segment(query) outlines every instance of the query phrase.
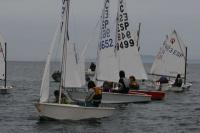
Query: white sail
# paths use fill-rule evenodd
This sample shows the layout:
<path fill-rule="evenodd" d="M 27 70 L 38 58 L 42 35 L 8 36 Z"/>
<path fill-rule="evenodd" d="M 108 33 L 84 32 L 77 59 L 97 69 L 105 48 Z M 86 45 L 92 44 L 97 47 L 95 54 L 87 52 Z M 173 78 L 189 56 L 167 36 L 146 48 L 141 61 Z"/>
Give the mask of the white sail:
<path fill-rule="evenodd" d="M 101 28 L 100 40 L 98 48 L 97 59 L 97 65 L 96 76 L 97 80 L 104 81 L 110 81 L 117 82 L 118 80 L 118 70 L 116 57 L 114 52 L 115 40 L 112 39 L 114 38 L 111 32 L 111 28 L 110 11 L 110 0 L 105 0 L 104 7 L 102 12 L 101 21 Z"/>
<path fill-rule="evenodd" d="M 117 16 L 117 35 L 116 41 L 117 39 L 116 47 L 116 51 L 118 58 L 119 66 L 119 70 L 124 70 L 126 74 L 127 77 L 133 75 L 137 78 L 135 79 L 147 79 L 147 75 L 144 68 L 138 49 L 137 44 L 132 35 L 133 35 L 130 31 L 130 25 L 128 15 L 126 8 L 126 4 L 125 0 L 119 0 L 119 4 Z"/>
<path fill-rule="evenodd" d="M 160 50 L 156 56 L 150 72 L 151 74 L 160 75 L 164 75 L 169 76 L 176 77 L 177 74 L 181 74 L 181 76 L 184 76 L 185 72 L 185 60 L 186 48 L 182 41 L 179 38 L 175 30 L 166 38 L 163 45 L 160 49 Z"/>
<path fill-rule="evenodd" d="M 63 87 L 82 87 L 83 84 L 82 84 L 80 68 L 80 63 L 79 65 L 77 57 L 76 55 L 75 44 L 72 43 L 68 41 L 68 43 L 64 45 L 63 49 L 64 49 L 63 53 L 63 57 L 62 72 Z"/>
<path fill-rule="evenodd" d="M 46 62 L 43 76 L 42 81 L 40 93 L 40 103 L 45 102 L 47 102 L 49 97 L 49 81 L 50 65 L 51 59 L 53 50 L 57 40 L 58 36 L 59 38 L 59 33 L 58 35 L 60 28 L 60 27 L 59 25 L 55 33 L 51 44 L 50 49 L 48 53 L 47 60 Z"/>
<path fill-rule="evenodd" d="M 63 29 L 61 35 L 61 42 L 59 42 L 63 45 L 62 62 L 62 69 L 61 74 L 62 72 L 61 85 L 64 87 L 82 87 L 83 85 L 83 76 L 80 75 L 83 74 L 81 67 L 84 65 L 80 63 L 79 62 L 76 51 L 75 44 L 69 41 L 68 29 L 69 15 L 69 7 L 70 1 L 68 0 L 63 0 L 62 16 L 63 20 L 62 24 L 63 24 L 61 28 Z"/>
<path fill-rule="evenodd" d="M 3 80 L 5 79 L 5 42 L 2 36 L 0 34 L 0 79 Z"/>
<path fill-rule="evenodd" d="M 78 67 L 79 65 L 79 69 L 80 75 L 79 73 L 80 78 L 80 82 L 81 86 L 84 86 L 86 84 L 85 77 L 85 56 L 81 57 L 82 56 L 79 56 L 78 65 L 79 63 Z"/>
<path fill-rule="evenodd" d="M 63 42 L 64 38 L 64 33 L 66 29 L 67 28 L 65 24 L 67 19 L 68 19 L 67 15 L 65 10 L 68 10 L 68 2 L 67 0 L 63 0 L 62 3 L 61 20 L 60 24 L 59 24 L 54 36 L 54 37 L 51 44 L 50 49 L 48 53 L 47 60 L 46 62 L 43 76 L 42 81 L 40 93 L 40 103 L 45 102 L 47 102 L 49 98 L 49 78 L 50 68 L 50 64 L 52 56 L 53 51 L 55 44 L 59 44 Z"/>
<path fill-rule="evenodd" d="M 82 85 L 80 86 L 84 86 L 86 84 L 85 75 L 85 55 L 83 54 L 82 53 L 79 57 L 79 62 L 77 63 L 79 63 L 80 77 L 81 83 Z"/>

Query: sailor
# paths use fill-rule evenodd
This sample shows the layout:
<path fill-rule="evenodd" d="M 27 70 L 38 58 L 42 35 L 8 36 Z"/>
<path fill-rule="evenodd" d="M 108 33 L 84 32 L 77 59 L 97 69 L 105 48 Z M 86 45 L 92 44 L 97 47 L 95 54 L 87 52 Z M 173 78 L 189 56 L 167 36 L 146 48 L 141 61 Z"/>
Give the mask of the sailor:
<path fill-rule="evenodd" d="M 129 79 L 130 80 L 129 87 L 131 90 L 139 90 L 139 85 L 134 76 L 130 76 Z"/>
<path fill-rule="evenodd" d="M 92 62 L 91 61 L 90 67 L 91 71 L 93 71 L 94 72 L 96 68 L 96 65 Z"/>
<path fill-rule="evenodd" d="M 177 87 L 181 87 L 182 85 L 182 80 L 180 74 L 177 74 L 177 76 L 173 85 L 171 86 Z"/>
<path fill-rule="evenodd" d="M 167 83 L 170 81 L 165 77 L 167 76 L 162 76 L 158 79 L 160 80 L 155 81 L 161 83 L 159 84 Z"/>
<path fill-rule="evenodd" d="M 95 83 L 93 81 L 89 81 L 88 84 L 88 95 L 87 95 L 85 100 L 86 102 L 86 106 L 98 107 L 100 105 L 102 97 L 102 89 L 100 87 L 96 87 Z"/>
<path fill-rule="evenodd" d="M 112 92 L 124 93 L 127 94 L 129 91 L 129 78 L 128 80 L 125 76 L 125 73 L 122 69 L 119 73 L 119 77 L 120 77 L 118 84 L 119 85 L 119 89 L 115 91 Z"/>
<path fill-rule="evenodd" d="M 64 93 L 61 93 L 61 104 L 68 104 L 68 102 L 67 98 Z M 54 93 L 55 99 L 55 103 L 59 103 L 59 90 L 55 90 Z"/>

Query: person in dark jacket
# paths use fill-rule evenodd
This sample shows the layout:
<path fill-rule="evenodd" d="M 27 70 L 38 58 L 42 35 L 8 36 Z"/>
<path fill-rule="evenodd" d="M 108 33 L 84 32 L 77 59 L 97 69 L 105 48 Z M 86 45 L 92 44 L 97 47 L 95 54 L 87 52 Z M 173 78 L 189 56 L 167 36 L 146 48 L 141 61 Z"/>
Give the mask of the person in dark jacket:
<path fill-rule="evenodd" d="M 92 72 L 93 71 L 94 72 L 96 68 L 96 66 L 93 62 L 90 64 L 90 68 Z"/>
<path fill-rule="evenodd" d="M 119 73 L 119 78 L 120 78 L 118 83 L 119 85 L 119 90 L 113 92 L 123 93 L 127 94 L 129 91 L 129 79 L 128 79 L 125 77 L 125 73 L 122 69 Z"/>
<path fill-rule="evenodd" d="M 68 104 L 68 100 L 64 93 L 61 93 L 61 99 L 60 103 L 63 104 Z M 55 90 L 54 93 L 55 99 L 55 103 L 59 103 L 59 90 Z"/>
<path fill-rule="evenodd" d="M 177 74 L 177 76 L 173 85 L 175 87 L 181 87 L 182 85 L 182 80 L 180 74 Z"/>
<path fill-rule="evenodd" d="M 161 76 L 159 80 L 155 81 L 158 82 L 161 84 L 168 83 L 169 81 L 166 76 Z"/>

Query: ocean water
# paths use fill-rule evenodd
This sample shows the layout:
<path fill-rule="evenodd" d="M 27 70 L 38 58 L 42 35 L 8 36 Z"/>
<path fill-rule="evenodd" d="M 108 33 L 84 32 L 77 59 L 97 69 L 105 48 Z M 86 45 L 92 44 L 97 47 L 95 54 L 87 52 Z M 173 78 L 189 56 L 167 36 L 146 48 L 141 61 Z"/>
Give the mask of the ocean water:
<path fill-rule="evenodd" d="M 147 104 L 125 104 L 116 106 L 117 109 L 113 115 L 108 118 L 88 120 L 76 121 L 44 121 L 40 120 L 34 105 L 39 98 L 39 93 L 44 66 L 44 62 L 8 62 L 8 84 L 13 85 L 14 89 L 8 94 L 0 95 L 0 133 L 115 133 L 171 133 L 169 132 L 178 133 L 199 133 L 200 131 L 200 64 L 190 64 L 188 68 L 188 81 L 192 82 L 193 85 L 190 90 L 183 93 L 167 93 L 164 101 L 153 101 Z M 149 71 L 151 64 L 145 64 L 145 68 Z"/>

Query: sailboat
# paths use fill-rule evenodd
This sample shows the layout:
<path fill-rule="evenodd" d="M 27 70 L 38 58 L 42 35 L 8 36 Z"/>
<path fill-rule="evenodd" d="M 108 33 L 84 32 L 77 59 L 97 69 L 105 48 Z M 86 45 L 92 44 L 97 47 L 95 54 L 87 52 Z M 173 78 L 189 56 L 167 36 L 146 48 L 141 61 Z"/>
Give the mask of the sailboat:
<path fill-rule="evenodd" d="M 63 89 L 74 87 L 81 87 L 83 83 L 81 80 L 81 74 L 80 70 L 83 70 L 79 67 L 83 64 L 79 64 L 77 58 L 75 49 L 74 44 L 69 40 L 68 29 L 69 10 L 70 0 L 62 0 L 62 8 L 61 21 L 58 27 L 51 45 L 50 50 L 49 50 L 47 59 L 43 76 L 41 88 L 40 93 L 40 99 L 38 103 L 36 104 L 36 108 L 39 113 L 40 117 L 45 117 L 54 119 L 59 120 L 78 120 L 94 118 L 98 118 L 107 117 L 113 114 L 114 108 L 102 107 L 89 107 L 81 106 L 74 104 L 62 104 L 61 101 L 61 94 Z M 59 89 L 59 101 L 58 103 L 52 102 L 49 100 L 49 82 L 50 62 L 55 43 L 57 39 L 58 37 L 58 41 L 63 47 L 62 57 L 61 72 L 61 81 Z"/>
<path fill-rule="evenodd" d="M 0 80 L 3 80 L 4 81 L 4 85 L 2 86 L 0 86 L 0 93 L 8 93 L 8 91 L 12 88 L 13 88 L 12 86 L 8 86 L 7 83 L 7 44 L 4 40 L 2 36 L 0 34 Z"/>
<path fill-rule="evenodd" d="M 181 40 L 179 36 L 176 31 L 175 29 L 169 36 L 166 36 L 166 38 L 163 44 L 155 58 L 155 59 L 151 68 L 150 74 L 160 76 L 164 75 L 165 76 L 173 78 L 176 78 L 177 74 L 180 74 L 181 76 L 184 80 L 184 82 L 181 87 L 176 87 L 172 86 L 173 82 L 170 82 L 170 84 L 162 84 L 161 89 L 164 90 L 179 91 L 177 92 L 186 90 L 184 89 L 189 89 L 192 84 L 186 82 L 187 66 L 187 48 Z"/>
<path fill-rule="evenodd" d="M 104 5 L 104 6 L 101 17 L 100 34 L 100 41 L 98 46 L 97 55 L 97 62 L 96 77 L 97 85 L 102 85 L 103 81 L 108 81 L 112 82 L 117 83 L 119 79 L 119 75 L 118 75 L 120 70 L 124 70 L 127 75 L 129 76 L 133 74 L 139 78 L 142 79 L 146 79 L 148 75 L 146 75 L 139 55 L 137 46 L 135 45 L 130 32 L 127 13 L 125 9 L 125 0 L 119 0 L 119 5 L 117 19 L 117 24 L 118 28 L 116 33 L 117 37 L 115 38 L 121 38 L 117 35 L 123 36 L 123 40 L 117 40 L 119 39 L 114 40 L 112 36 L 110 15 L 109 9 L 110 7 L 110 0 L 105 0 Z M 152 96 L 141 93 L 130 94 L 126 94 L 107 92 L 103 92 L 102 99 L 102 103 L 113 103 L 117 104 L 122 103 L 130 103 L 149 102 L 151 101 L 151 97 Z M 70 92 L 70 96 L 74 99 L 81 101 L 83 101 L 85 96 L 86 96 L 86 92 Z M 126 43 L 127 41 L 127 44 L 123 44 L 124 49 L 122 51 L 122 49 L 118 47 L 118 51 L 115 50 L 115 48 L 116 42 L 120 44 L 120 41 L 124 41 Z M 120 26 L 124 26 L 124 27 L 123 31 Z M 123 21 L 119 20 L 123 19 Z M 126 14 L 125 16 L 123 15 Z M 120 17 L 123 16 L 122 18 Z"/>
<path fill-rule="evenodd" d="M 119 0 L 119 5 L 120 5 L 118 9 L 117 25 L 116 52 L 118 60 L 119 70 L 124 70 L 127 76 L 129 77 L 133 75 L 138 80 L 147 80 L 148 78 L 142 62 L 141 57 L 139 53 L 140 46 L 139 45 L 139 35 L 141 23 L 139 23 L 139 27 L 137 37 L 135 40 L 132 33 L 131 35 L 130 29 L 130 25 L 128 19 L 129 19 L 127 14 L 125 0 Z M 136 90 L 135 91 L 131 90 L 130 93 L 131 94 L 144 93 L 148 95 L 151 95 L 152 100 L 161 100 L 163 99 L 165 95 L 164 92 L 155 91 L 151 91 L 141 90 L 140 91 Z"/>

